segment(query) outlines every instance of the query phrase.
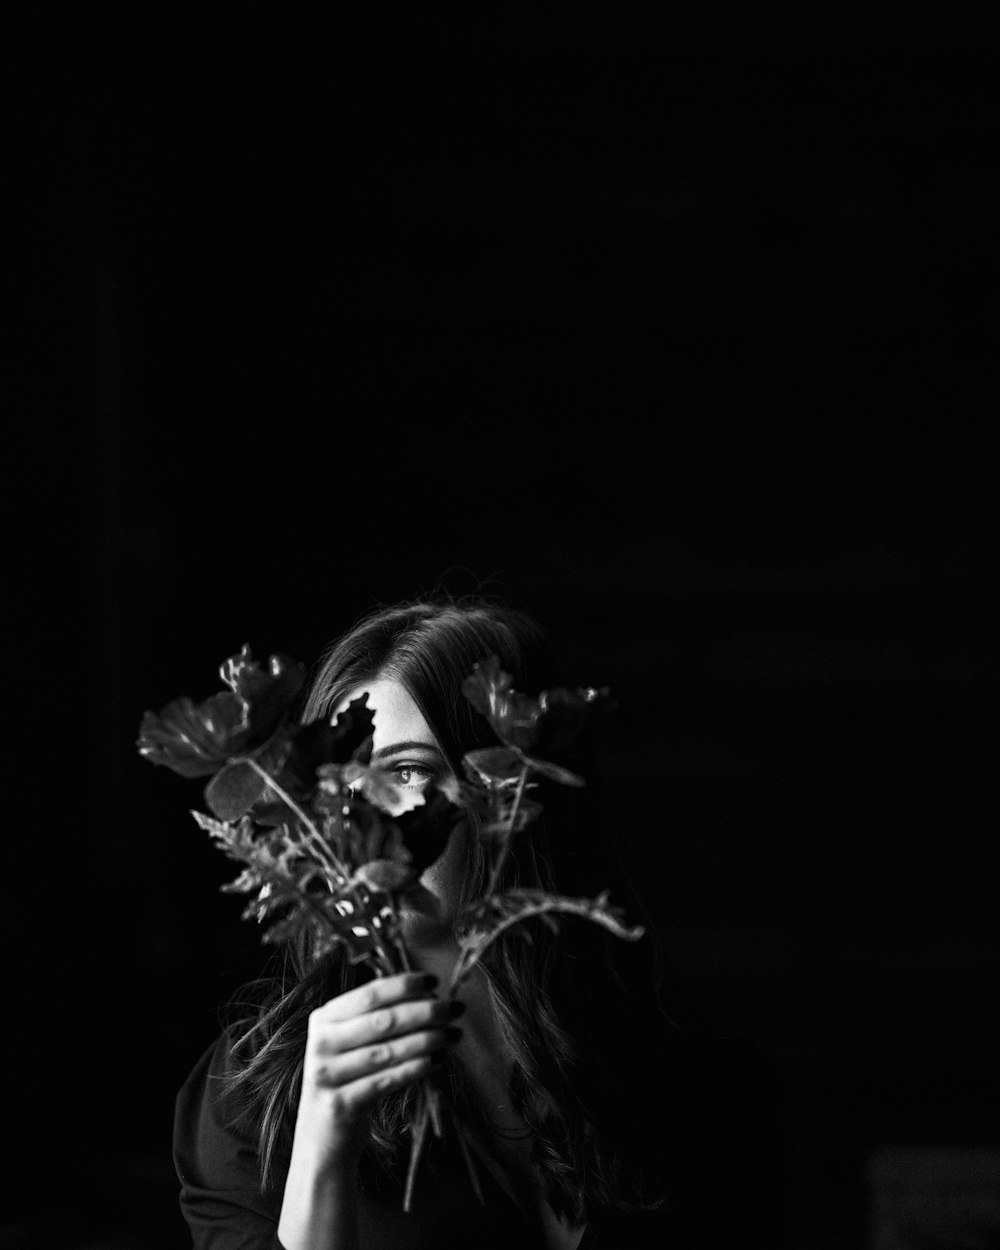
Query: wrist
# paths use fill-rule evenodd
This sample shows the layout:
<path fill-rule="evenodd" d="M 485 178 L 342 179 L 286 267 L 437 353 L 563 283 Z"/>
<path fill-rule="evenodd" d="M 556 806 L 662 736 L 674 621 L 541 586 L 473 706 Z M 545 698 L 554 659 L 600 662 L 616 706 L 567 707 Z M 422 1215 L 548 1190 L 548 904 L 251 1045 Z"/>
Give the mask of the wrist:
<path fill-rule="evenodd" d="M 293 1158 L 286 1182 L 278 1227 L 279 1242 L 288 1250 L 328 1250 L 329 1246 L 353 1250 L 358 1235 L 357 1218 L 357 1159 L 349 1156 L 331 1156 L 321 1162 L 313 1153 L 298 1162 Z"/>

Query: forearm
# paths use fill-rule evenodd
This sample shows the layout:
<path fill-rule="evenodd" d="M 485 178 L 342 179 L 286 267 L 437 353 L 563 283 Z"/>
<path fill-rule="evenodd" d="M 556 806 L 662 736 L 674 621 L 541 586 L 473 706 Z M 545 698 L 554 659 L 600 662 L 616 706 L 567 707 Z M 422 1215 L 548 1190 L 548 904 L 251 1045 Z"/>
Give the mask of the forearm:
<path fill-rule="evenodd" d="M 333 998 L 310 1014 L 302 1079 L 293 1143 L 277 1235 L 285 1250 L 360 1250 L 357 1170 L 367 1142 L 369 1111 L 379 1097 L 407 1087 L 427 1076 L 436 1058 L 450 1040 L 445 1030 L 453 1014 L 449 1001 L 429 995 L 434 986 L 421 971 L 377 979 Z"/>
<path fill-rule="evenodd" d="M 354 1169 L 345 1167 L 317 1171 L 304 1167 L 296 1168 L 294 1156 L 285 1188 L 277 1235 L 284 1250 L 360 1250 L 358 1211 L 358 1194 Z"/>

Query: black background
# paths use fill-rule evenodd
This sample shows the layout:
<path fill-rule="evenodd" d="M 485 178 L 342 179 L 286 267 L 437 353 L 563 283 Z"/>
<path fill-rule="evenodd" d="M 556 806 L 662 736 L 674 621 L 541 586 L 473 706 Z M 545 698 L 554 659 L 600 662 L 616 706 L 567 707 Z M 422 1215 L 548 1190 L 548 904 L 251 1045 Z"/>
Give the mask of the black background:
<path fill-rule="evenodd" d="M 620 709 L 603 747 L 640 879 L 684 984 L 722 1026 L 766 1048 L 783 1075 L 793 1249 L 867 1245 L 869 1155 L 881 1145 L 997 1146 L 997 1037 L 986 1028 L 998 970 L 996 769 L 994 357 L 998 326 L 994 27 L 968 10 L 893 17 L 872 8 L 682 4 L 640 15 L 577 7 L 499 20 L 375 15 L 353 25 L 62 31 L 58 57 L 45 36 L 15 46 L 7 151 L 18 223 L 6 241 L 14 315 L 5 509 L 9 723 L 22 748 L 7 783 L 8 1134 L 15 1143 L 2 1245 L 162 1248 L 186 1245 L 168 1151 L 173 1092 L 215 1031 L 217 1006 L 260 965 L 256 934 L 217 887 L 233 874 L 186 815 L 199 790 L 140 761 L 133 747 L 143 709 L 217 690 L 217 665 L 243 643 L 310 661 L 365 608 L 442 586 L 504 595 L 548 624 L 573 681 L 611 686 Z"/>

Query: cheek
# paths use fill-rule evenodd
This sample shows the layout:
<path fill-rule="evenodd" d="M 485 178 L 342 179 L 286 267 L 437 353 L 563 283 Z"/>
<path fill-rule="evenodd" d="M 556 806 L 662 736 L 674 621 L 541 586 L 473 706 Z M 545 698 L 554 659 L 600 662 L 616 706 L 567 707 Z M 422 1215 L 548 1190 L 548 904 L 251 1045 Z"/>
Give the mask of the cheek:
<path fill-rule="evenodd" d="M 466 844 L 467 835 L 464 829 L 459 828 L 452 833 L 445 851 L 441 857 L 425 871 L 420 881 L 446 905 L 446 909 L 450 912 L 457 908 L 466 869 Z"/>

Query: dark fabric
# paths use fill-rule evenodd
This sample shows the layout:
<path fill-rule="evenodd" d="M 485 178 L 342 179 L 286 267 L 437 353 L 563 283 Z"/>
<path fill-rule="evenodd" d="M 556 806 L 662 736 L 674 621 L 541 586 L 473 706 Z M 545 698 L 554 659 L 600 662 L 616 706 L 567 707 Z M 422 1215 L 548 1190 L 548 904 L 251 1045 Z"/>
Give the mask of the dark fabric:
<path fill-rule="evenodd" d="M 692 1050 L 680 1079 L 671 1083 L 670 1099 L 657 1096 L 633 1110 L 634 1140 L 661 1163 L 671 1196 L 665 1208 L 641 1215 L 606 1214 L 591 1222 L 579 1250 L 724 1250 L 737 1245 L 743 1250 L 779 1250 L 782 1244 L 782 1156 L 778 1123 L 778 1099 L 772 1066 L 750 1048 L 734 1043 L 702 1040 Z M 226 1068 L 228 1037 L 224 1033 L 202 1056 L 177 1096 L 173 1155 L 181 1184 L 180 1203 L 196 1250 L 282 1250 L 276 1234 L 285 1170 L 279 1165 L 274 1188 L 261 1192 L 256 1149 L 252 1138 L 236 1124 L 240 1106 L 222 1094 L 220 1080 Z M 486 1204 L 477 1202 L 458 1149 L 447 1140 L 433 1143 L 423 1162 L 411 1212 L 403 1213 L 398 1183 L 388 1177 L 364 1187 L 361 1203 L 362 1245 L 367 1250 L 486 1250 L 508 1246 L 520 1250 L 544 1250 L 540 1237 L 486 1168 L 477 1169 Z"/>
<path fill-rule="evenodd" d="M 225 1072 L 229 1038 L 224 1033 L 201 1057 L 177 1096 L 175 1111 L 173 1153 L 180 1184 L 180 1207 L 191 1231 L 193 1248 L 206 1250 L 279 1250 L 277 1227 L 283 1188 L 261 1192 L 256 1147 L 251 1138 L 232 1123 L 238 1110 L 231 1099 L 221 1097 L 221 1078 Z"/>

